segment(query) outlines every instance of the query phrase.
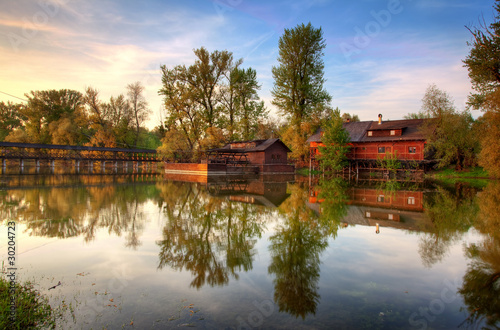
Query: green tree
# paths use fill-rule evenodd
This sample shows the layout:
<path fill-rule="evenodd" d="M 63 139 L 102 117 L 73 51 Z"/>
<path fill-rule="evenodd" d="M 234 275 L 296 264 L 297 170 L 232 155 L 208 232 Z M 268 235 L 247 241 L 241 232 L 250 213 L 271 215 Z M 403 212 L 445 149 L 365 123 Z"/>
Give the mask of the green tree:
<path fill-rule="evenodd" d="M 293 29 L 285 29 L 284 34 L 280 37 L 279 46 L 278 66 L 272 68 L 273 79 L 275 80 L 272 92 L 273 98 L 273 104 L 277 106 L 282 113 L 290 118 L 296 128 L 300 131 L 300 123 L 308 119 L 317 108 L 317 104 L 326 104 L 331 100 L 331 96 L 322 88 L 325 81 L 324 76 L 323 50 L 326 45 L 321 28 L 315 29 L 309 22 L 308 25 L 301 24 Z"/>
<path fill-rule="evenodd" d="M 251 68 L 246 69 L 236 69 L 234 73 L 236 76 L 235 80 L 236 98 L 237 106 L 239 111 L 237 112 L 238 118 L 238 123 L 237 127 L 241 133 L 241 139 L 246 140 L 250 140 L 254 138 L 257 130 L 258 124 L 263 118 L 267 116 L 268 112 L 265 107 L 263 101 L 259 101 L 259 97 L 257 92 L 261 87 L 257 81 L 257 74 L 255 70 Z"/>
<path fill-rule="evenodd" d="M 455 164 L 457 171 L 465 167 L 474 165 L 476 162 L 476 154 L 478 147 L 478 141 L 474 133 L 474 121 L 469 111 L 457 112 L 449 94 L 437 88 L 436 85 L 430 85 L 427 89 L 422 101 L 422 114 L 432 119 L 426 122 L 423 128 L 423 132 L 427 139 L 426 150 L 433 153 L 438 162 L 438 167 L 442 168 L 451 164 Z"/>
<path fill-rule="evenodd" d="M 337 107 L 335 110 L 332 110 L 329 120 L 327 120 L 323 126 L 323 131 L 322 140 L 323 146 L 318 147 L 320 153 L 319 157 L 321 166 L 324 171 L 341 171 L 347 162 L 347 154 L 350 149 L 349 143 L 350 139 L 349 133 L 343 128 L 343 121 L 340 115 L 340 111 Z"/>
<path fill-rule="evenodd" d="M 288 140 L 304 143 L 309 132 L 304 132 L 302 124 L 310 120 L 314 117 L 321 117 L 321 113 L 326 109 L 331 97 L 323 87 L 325 81 L 324 74 L 323 50 L 326 45 L 321 28 L 316 29 L 309 22 L 307 25 L 301 24 L 292 29 L 285 29 L 284 34 L 280 37 L 279 46 L 278 66 L 271 68 L 274 80 L 274 86 L 271 92 L 273 96 L 272 102 L 289 121 L 293 133 L 296 137 L 291 136 Z M 301 159 L 305 158 L 306 152 L 301 155 Z"/>

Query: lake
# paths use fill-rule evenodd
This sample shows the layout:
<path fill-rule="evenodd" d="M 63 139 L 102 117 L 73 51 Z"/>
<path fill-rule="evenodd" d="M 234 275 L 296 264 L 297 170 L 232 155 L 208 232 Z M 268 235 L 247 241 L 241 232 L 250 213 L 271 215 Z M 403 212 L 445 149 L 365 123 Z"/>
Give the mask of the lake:
<path fill-rule="evenodd" d="M 196 327 L 202 329 L 441 329 L 500 326 L 500 182 L 493 181 L 479 184 L 424 182 L 416 183 L 367 181 L 350 183 L 342 180 L 293 176 L 289 177 L 216 178 L 207 180 L 197 177 L 166 177 L 152 174 L 126 175 L 9 175 L 0 176 L 0 210 L 3 223 L 0 229 L 0 254 L 2 262 L 7 260 L 7 221 L 16 221 L 17 282 L 32 281 L 38 289 L 63 316 L 58 321 L 58 328 L 96 329 Z"/>

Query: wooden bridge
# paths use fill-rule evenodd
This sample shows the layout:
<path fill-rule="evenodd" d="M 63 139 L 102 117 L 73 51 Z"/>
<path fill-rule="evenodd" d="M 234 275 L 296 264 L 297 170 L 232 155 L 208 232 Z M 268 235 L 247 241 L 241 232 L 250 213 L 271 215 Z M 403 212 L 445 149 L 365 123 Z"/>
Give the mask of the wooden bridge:
<path fill-rule="evenodd" d="M 138 168 L 139 164 L 147 166 L 162 161 L 155 150 L 149 149 L 137 149 L 115 148 L 80 146 L 63 145 L 22 143 L 0 142 L 0 158 L 2 162 L 2 172 L 5 173 L 8 161 L 19 166 L 22 172 L 25 165 L 25 161 L 32 161 L 38 170 L 43 163 L 53 169 L 55 165 L 55 161 L 72 162 L 77 170 L 82 165 L 88 165 L 89 169 L 93 170 L 94 162 L 99 162 L 103 171 L 107 162 L 117 169 L 119 161 L 126 170 L 131 162 L 133 169 Z"/>

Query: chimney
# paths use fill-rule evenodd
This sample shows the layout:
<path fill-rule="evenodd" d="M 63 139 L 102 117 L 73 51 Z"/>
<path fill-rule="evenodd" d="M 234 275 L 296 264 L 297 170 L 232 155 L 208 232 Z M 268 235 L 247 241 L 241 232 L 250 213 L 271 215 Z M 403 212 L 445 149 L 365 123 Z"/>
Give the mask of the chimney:
<path fill-rule="evenodd" d="M 382 114 L 379 114 L 378 117 L 378 124 L 380 125 L 382 122 Z"/>

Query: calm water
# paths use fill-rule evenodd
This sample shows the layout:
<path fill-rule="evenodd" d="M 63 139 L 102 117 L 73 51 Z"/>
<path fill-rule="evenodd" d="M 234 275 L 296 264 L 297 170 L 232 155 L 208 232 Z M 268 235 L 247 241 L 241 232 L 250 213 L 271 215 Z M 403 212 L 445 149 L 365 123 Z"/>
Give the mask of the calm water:
<path fill-rule="evenodd" d="M 490 182 L 486 186 L 386 183 L 368 183 L 353 185 L 337 180 L 312 180 L 310 186 L 309 178 L 287 178 L 219 179 L 212 182 L 179 182 L 157 176 L 71 175 L 5 175 L 0 177 L 0 210 L 3 223 L 0 230 L 0 259 L 7 260 L 7 220 L 16 220 L 18 281 L 30 280 L 64 313 L 59 328 L 94 329 L 195 327 L 203 329 L 293 329 L 337 328 L 342 329 L 443 329 L 489 326 L 499 327 L 500 295 L 500 182 Z M 49 290 L 60 281 L 61 285 Z"/>

